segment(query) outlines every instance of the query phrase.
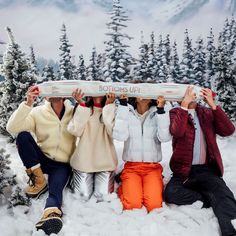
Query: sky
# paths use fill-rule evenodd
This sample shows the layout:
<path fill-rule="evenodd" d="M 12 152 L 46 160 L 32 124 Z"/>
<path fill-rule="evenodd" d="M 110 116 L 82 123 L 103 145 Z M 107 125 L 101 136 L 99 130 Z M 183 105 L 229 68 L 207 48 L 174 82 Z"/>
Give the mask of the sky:
<path fill-rule="evenodd" d="M 107 32 L 106 25 L 108 18 L 107 10 L 98 6 L 87 4 L 81 5 L 80 11 L 66 11 L 51 5 L 47 6 L 32 6 L 25 4 L 18 4 L 4 8 L 0 8 L 0 40 L 9 41 L 4 27 L 9 26 L 12 30 L 16 40 L 21 46 L 25 53 L 29 53 L 29 48 L 32 44 L 37 57 L 43 57 L 47 59 L 53 59 L 58 60 L 59 56 L 59 48 L 60 44 L 59 40 L 61 27 L 64 22 L 66 24 L 68 37 L 70 42 L 73 46 L 71 50 L 76 62 L 82 53 L 87 61 L 91 53 L 91 49 L 95 46 L 100 53 L 105 49 L 104 41 L 108 38 L 105 34 Z M 158 7 L 154 7 L 148 11 L 148 15 L 144 15 L 138 7 L 131 9 L 134 4 L 129 4 L 130 9 L 128 9 L 131 20 L 128 23 L 127 33 L 134 38 L 128 44 L 131 46 L 129 50 L 135 57 L 138 53 L 138 49 L 140 44 L 140 31 L 144 32 L 145 41 L 149 41 L 149 36 L 153 30 L 158 38 L 159 34 L 170 34 L 172 41 L 176 40 L 179 46 L 180 54 L 182 47 L 185 28 L 188 28 L 190 36 L 195 41 L 199 35 L 205 37 L 209 34 L 209 30 L 212 26 L 216 36 L 221 29 L 227 16 L 231 18 L 231 14 L 224 11 L 220 8 L 217 0 L 211 0 L 198 11 L 190 17 L 177 22 L 166 23 L 165 19 L 160 20 L 160 13 Z M 0 52 L 4 51 L 4 47 L 0 46 Z M 170 5 L 170 15 L 172 5 Z"/>

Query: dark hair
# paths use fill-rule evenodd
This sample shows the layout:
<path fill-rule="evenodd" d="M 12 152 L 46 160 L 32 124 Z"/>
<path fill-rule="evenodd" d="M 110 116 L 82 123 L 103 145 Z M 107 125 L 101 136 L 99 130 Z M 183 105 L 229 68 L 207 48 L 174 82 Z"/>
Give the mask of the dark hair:
<path fill-rule="evenodd" d="M 135 110 L 137 107 L 137 103 L 136 99 L 138 98 L 135 97 L 131 97 L 128 99 L 128 103 L 134 107 Z M 128 82 L 128 83 L 132 83 L 136 84 L 143 83 L 155 83 L 154 81 L 140 80 L 131 80 L 129 81 Z M 150 103 L 149 104 L 149 108 L 153 106 L 157 106 L 157 104 L 155 99 L 151 99 Z"/>
<path fill-rule="evenodd" d="M 88 107 L 92 108 L 93 111 L 94 104 L 93 97 L 86 97 L 85 100 L 86 107 Z M 101 103 L 101 107 L 103 108 L 105 106 L 107 98 L 105 97 L 107 96 L 103 96 Z"/>
<path fill-rule="evenodd" d="M 93 97 L 85 97 L 85 103 L 86 107 L 91 108 L 92 110 L 91 116 L 92 114 L 93 116 L 94 110 L 94 104 Z M 104 96 L 101 102 L 101 107 L 103 108 L 105 106 L 106 100 L 106 96 Z M 76 103 L 73 110 L 73 117 L 74 115 L 74 114 L 79 104 L 77 103 Z M 99 119 L 101 123 L 103 123 L 102 114 L 101 114 Z"/>

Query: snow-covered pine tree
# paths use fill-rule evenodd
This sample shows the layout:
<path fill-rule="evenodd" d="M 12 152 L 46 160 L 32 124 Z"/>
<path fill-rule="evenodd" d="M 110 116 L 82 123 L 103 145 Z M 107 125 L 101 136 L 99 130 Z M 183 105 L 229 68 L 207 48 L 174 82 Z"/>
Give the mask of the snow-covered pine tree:
<path fill-rule="evenodd" d="M 206 54 L 203 40 L 201 37 L 198 37 L 197 41 L 196 39 L 196 46 L 194 49 L 194 54 L 193 61 L 192 61 L 195 78 L 194 84 L 203 87 L 210 87 L 210 81 L 206 76 Z"/>
<path fill-rule="evenodd" d="M 30 71 L 33 75 L 37 75 L 39 74 L 36 61 L 34 50 L 33 46 L 31 44 L 30 49 L 29 61 L 30 67 Z"/>
<path fill-rule="evenodd" d="M 104 81 L 103 69 L 105 61 L 105 54 L 103 53 L 99 53 L 97 56 L 97 66 L 98 70 L 97 72 L 98 76 L 98 80 L 100 80 Z"/>
<path fill-rule="evenodd" d="M 182 79 L 180 66 L 178 53 L 177 48 L 177 44 L 175 40 L 172 50 L 171 55 L 170 73 L 171 79 L 170 78 L 171 83 L 172 81 L 176 83 L 182 83 Z"/>
<path fill-rule="evenodd" d="M 155 79 L 157 83 L 161 83 L 166 82 L 166 73 L 164 63 L 166 66 L 166 59 L 164 53 L 164 46 L 163 42 L 162 35 L 160 35 L 158 45 L 156 49 L 156 56 L 155 56 L 157 63 L 155 73 Z"/>
<path fill-rule="evenodd" d="M 9 38 L 9 42 L 7 46 L 7 49 L 4 55 L 3 60 L 3 64 L 1 68 L 3 74 L 5 78 L 4 82 L 1 88 L 2 96 L 0 102 L 0 132 L 5 135 L 10 136 L 6 129 L 6 125 L 8 120 L 11 115 L 18 107 L 20 103 L 24 100 L 26 92 L 30 86 L 36 82 L 34 77 L 29 72 L 30 68 L 25 55 L 21 50 L 19 44 L 15 42 L 11 29 L 7 28 Z"/>
<path fill-rule="evenodd" d="M 143 32 L 141 32 L 141 46 L 139 48 L 139 57 L 135 66 L 134 67 L 134 80 L 148 80 L 150 77 L 150 73 L 149 75 L 147 66 L 148 62 L 148 44 L 144 43 L 144 39 Z"/>
<path fill-rule="evenodd" d="M 229 48 L 229 52 L 232 56 L 232 59 L 235 64 L 236 62 L 236 22 L 233 16 L 232 17 L 230 24 L 230 37 Z"/>
<path fill-rule="evenodd" d="M 215 63 L 216 49 L 214 43 L 214 36 L 212 28 L 211 27 L 209 36 L 207 38 L 208 40 L 206 48 L 206 79 L 209 81 L 210 85 L 209 83 L 210 89 L 212 86 L 212 81 L 214 81 L 215 71 Z"/>
<path fill-rule="evenodd" d="M 86 75 L 87 73 L 85 64 L 83 55 L 81 54 L 79 57 L 78 67 L 77 70 L 77 79 L 80 80 L 86 80 Z"/>
<path fill-rule="evenodd" d="M 113 5 L 112 10 L 110 13 L 110 20 L 107 25 L 108 27 L 108 33 L 105 34 L 109 37 L 109 40 L 104 42 L 106 46 L 105 53 L 105 64 L 103 68 L 103 72 L 105 81 L 112 81 L 117 82 L 126 81 L 130 79 L 130 73 L 131 67 L 133 63 L 133 59 L 131 55 L 127 52 L 128 45 L 124 43 L 125 38 L 129 40 L 132 38 L 122 31 L 127 27 L 125 23 L 129 20 L 129 19 L 120 3 L 120 0 L 113 0 Z"/>
<path fill-rule="evenodd" d="M 148 45 L 148 57 L 147 68 L 148 80 L 153 81 L 158 81 L 159 78 L 157 78 L 158 74 L 157 56 L 157 54 L 158 54 L 156 45 L 154 32 L 152 32 L 150 36 L 150 41 Z"/>
<path fill-rule="evenodd" d="M 33 78 L 37 82 L 35 83 L 39 83 L 43 80 L 42 79 L 39 75 L 39 71 L 37 65 L 36 59 L 33 46 L 31 44 L 30 49 L 30 53 L 28 58 L 29 68 L 29 76 Z M 37 99 L 39 103 L 40 100 L 41 99 Z"/>
<path fill-rule="evenodd" d="M 221 35 L 220 35 L 219 39 L 219 43 L 217 51 L 215 63 L 216 73 L 213 90 L 214 89 L 217 93 L 217 99 L 219 103 L 221 106 L 230 117 L 233 120 L 235 120 L 236 100 L 236 84 L 234 72 L 234 64 L 231 57 L 227 43 L 226 38 Z"/>
<path fill-rule="evenodd" d="M 224 108 L 232 121 L 236 122 L 236 67 L 234 62 L 233 72 L 232 70 L 231 85 L 232 85 L 231 88 L 229 83 L 228 88 L 228 94 L 229 100 L 227 101 L 225 101 L 225 107 L 227 108 Z"/>
<path fill-rule="evenodd" d="M 31 204 L 31 199 L 28 197 L 26 195 L 22 189 L 18 186 L 17 185 L 13 187 L 12 193 L 9 199 L 8 208 L 16 207 L 17 206 L 21 205 L 26 206 L 30 206 Z"/>
<path fill-rule="evenodd" d="M 10 155 L 5 153 L 5 151 L 4 149 L 0 149 L 0 195 L 3 196 L 5 191 L 8 186 L 11 186 L 16 185 L 15 175 L 9 175 L 10 168 L 9 166 L 10 162 L 9 157 L 10 159 Z"/>
<path fill-rule="evenodd" d="M 226 18 L 223 28 L 221 38 L 221 40 L 227 43 L 227 47 L 229 47 L 230 40 L 231 36 L 231 26 L 228 18 Z"/>
<path fill-rule="evenodd" d="M 93 46 L 92 53 L 90 60 L 89 59 L 90 63 L 89 66 L 87 68 L 87 77 L 86 79 L 91 81 L 94 80 L 99 80 L 103 79 L 101 77 L 101 67 L 100 69 L 101 63 L 100 65 L 101 61 L 101 56 L 100 58 L 101 54 L 98 58 L 98 55 L 96 51 L 96 48 L 94 47 Z"/>
<path fill-rule="evenodd" d="M 158 75 L 159 81 L 157 81 L 163 83 L 167 82 L 168 78 L 170 81 L 170 55 L 171 51 L 170 46 L 170 41 L 169 36 L 168 34 L 164 40 L 163 41 L 161 34 L 159 44 L 157 48 L 157 60 L 158 66 L 157 64 L 158 70 Z"/>
<path fill-rule="evenodd" d="M 170 39 L 170 35 L 168 34 L 167 33 L 166 37 L 163 42 L 163 54 L 162 58 L 163 64 L 163 70 L 165 77 L 163 82 L 173 82 L 171 74 L 170 66 L 171 64 L 171 52 Z"/>
<path fill-rule="evenodd" d="M 42 77 L 41 75 L 42 81 L 39 82 L 53 81 L 57 80 L 56 76 L 55 76 L 53 67 L 49 65 L 47 65 L 43 68 Z"/>
<path fill-rule="evenodd" d="M 188 34 L 188 30 L 186 28 L 185 35 L 182 60 L 180 64 L 181 67 L 182 81 L 183 84 L 196 84 L 195 77 L 193 70 L 193 65 L 192 63 L 194 55 L 193 52 L 191 39 L 190 39 Z"/>
<path fill-rule="evenodd" d="M 29 206 L 31 203 L 30 199 L 26 196 L 24 192 L 18 185 L 16 179 L 16 175 L 14 175 L 10 168 L 10 155 L 5 153 L 5 149 L 0 149 L 0 199 L 2 204 L 5 204 L 4 203 L 8 205 L 8 207 L 13 207 L 19 205 L 24 205 Z"/>
<path fill-rule="evenodd" d="M 59 48 L 61 50 L 59 64 L 59 79 L 62 80 L 70 80 L 74 79 L 74 73 L 75 67 L 72 62 L 71 59 L 71 51 L 70 49 L 72 46 L 69 42 L 66 31 L 66 27 L 64 23 L 62 26 L 61 33 L 61 35 L 60 40 L 61 44 Z"/>

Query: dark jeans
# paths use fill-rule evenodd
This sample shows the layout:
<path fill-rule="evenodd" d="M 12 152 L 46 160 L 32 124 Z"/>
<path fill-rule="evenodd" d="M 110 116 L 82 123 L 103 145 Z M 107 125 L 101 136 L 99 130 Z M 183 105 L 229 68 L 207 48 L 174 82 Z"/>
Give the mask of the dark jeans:
<path fill-rule="evenodd" d="M 215 174 L 213 170 L 209 167 L 205 165 L 193 165 L 190 175 L 187 181 L 183 183 L 181 179 L 175 176 L 173 176 L 167 185 L 164 194 L 166 203 L 171 203 L 179 205 L 183 205 L 190 204 L 198 200 L 203 201 L 204 206 L 211 206 L 218 220 L 221 231 L 223 236 L 231 236 L 236 235 L 236 231 L 231 223 L 231 220 L 236 219 L 236 202 L 232 192 L 230 190 L 226 185 L 223 179 Z"/>
<path fill-rule="evenodd" d="M 29 132 L 22 132 L 17 136 L 16 143 L 18 148 L 18 152 L 23 163 L 26 168 L 30 168 L 40 163 L 43 173 L 48 174 L 49 195 L 47 199 L 45 208 L 52 207 L 57 207 L 61 210 L 63 194 L 63 190 L 67 183 L 71 174 L 71 166 L 67 163 L 63 163 L 51 160 L 43 153 Z"/>

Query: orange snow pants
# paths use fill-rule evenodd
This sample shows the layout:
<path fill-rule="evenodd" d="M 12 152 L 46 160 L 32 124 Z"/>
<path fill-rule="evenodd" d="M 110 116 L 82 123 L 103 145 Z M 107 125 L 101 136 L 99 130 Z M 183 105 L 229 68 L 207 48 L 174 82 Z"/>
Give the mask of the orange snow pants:
<path fill-rule="evenodd" d="M 154 163 L 132 162 L 127 162 L 124 166 L 121 176 L 121 185 L 118 190 L 118 194 L 123 205 L 123 209 L 126 210 L 126 209 L 141 208 L 143 204 L 147 209 L 148 213 L 155 208 L 159 208 L 162 207 L 163 195 L 163 182 L 162 175 L 163 167 L 158 163 Z"/>

